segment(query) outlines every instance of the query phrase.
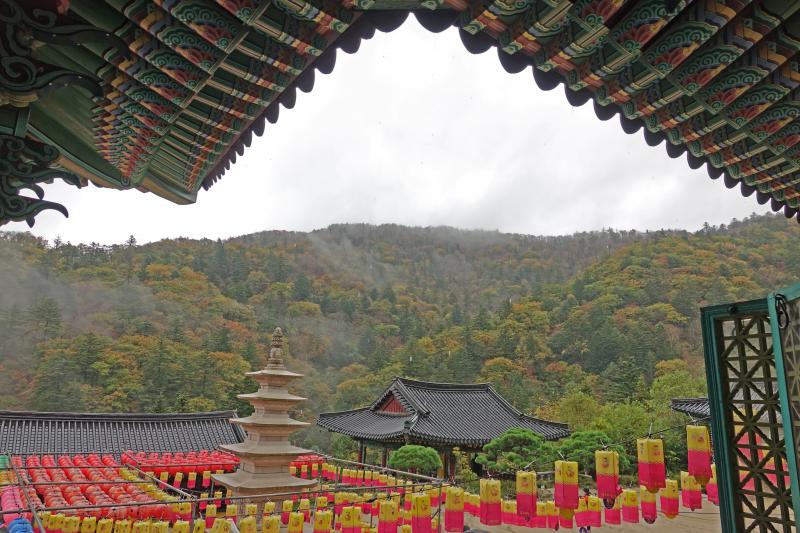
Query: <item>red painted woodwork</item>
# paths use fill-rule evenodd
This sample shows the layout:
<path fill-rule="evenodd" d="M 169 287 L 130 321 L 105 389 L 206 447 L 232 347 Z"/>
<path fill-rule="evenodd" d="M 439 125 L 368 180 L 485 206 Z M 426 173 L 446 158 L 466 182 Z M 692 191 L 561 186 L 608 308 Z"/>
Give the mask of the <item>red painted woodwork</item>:
<path fill-rule="evenodd" d="M 406 410 L 394 395 L 395 394 L 391 394 L 378 406 L 379 407 L 375 410 L 383 412 L 401 414 L 408 414 Z"/>

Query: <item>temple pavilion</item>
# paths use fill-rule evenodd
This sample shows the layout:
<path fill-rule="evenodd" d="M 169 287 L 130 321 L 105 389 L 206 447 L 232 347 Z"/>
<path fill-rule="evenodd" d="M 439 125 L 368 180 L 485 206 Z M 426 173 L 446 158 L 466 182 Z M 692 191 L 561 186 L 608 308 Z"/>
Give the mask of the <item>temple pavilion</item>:
<path fill-rule="evenodd" d="M 426 382 L 397 377 L 370 406 L 352 410 L 319 414 L 317 426 L 354 438 L 359 445 L 358 462 L 365 460 L 368 447 L 380 448 L 382 455 L 382 466 L 386 466 L 390 451 L 406 444 L 418 444 L 436 448 L 442 455 L 445 475 L 451 479 L 455 473 L 454 447 L 466 453 L 478 452 L 490 441 L 509 429 L 517 427 L 529 429 L 547 440 L 559 439 L 570 435 L 567 425 L 538 419 L 523 414 L 511 405 L 488 384 L 459 384 Z"/>
<path fill-rule="evenodd" d="M 209 189 L 281 113 L 295 106 L 297 91 L 311 92 L 317 73 L 331 74 L 339 51 L 353 53 L 377 32 L 394 31 L 412 14 L 427 30 L 457 32 L 468 53 L 496 52 L 501 67 L 510 73 L 528 73 L 541 91 L 561 88 L 574 106 L 591 105 L 599 120 L 618 120 L 622 129 L 652 146 L 662 145 L 671 158 L 685 157 L 689 168 L 705 167 L 710 178 L 790 218 L 799 217 L 800 199 L 800 0 L 335 0 L 3 0 L 0 21 L 0 222 L 24 221 L 32 225 L 40 211 L 53 208 L 67 215 L 66 207 L 44 199 L 42 184 L 58 178 L 79 188 L 86 185 L 151 192 L 179 205 L 194 202 L 200 189 Z M 703 310 L 701 316 L 713 433 L 726 436 L 714 440 L 723 530 L 795 531 L 800 499 L 800 286 L 780 288 L 753 302 L 722 302 Z M 755 460 L 734 450 L 747 432 L 769 457 Z M 426 427 L 426 407 L 407 405 L 408 429 Z M 765 460 L 785 474 L 771 477 L 763 472 Z M 756 490 L 745 489 L 742 480 L 756 478 Z M 533 127 L 529 118 L 521 119 L 518 128 Z"/>

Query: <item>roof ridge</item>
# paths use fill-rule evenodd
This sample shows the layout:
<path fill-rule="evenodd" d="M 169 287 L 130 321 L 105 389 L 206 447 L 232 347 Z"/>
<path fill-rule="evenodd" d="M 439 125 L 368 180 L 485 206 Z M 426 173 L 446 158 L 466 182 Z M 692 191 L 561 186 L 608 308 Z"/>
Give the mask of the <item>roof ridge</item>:
<path fill-rule="evenodd" d="M 394 380 L 402 383 L 407 386 L 437 390 L 485 390 L 492 387 L 489 383 L 473 383 L 469 384 L 457 383 L 450 383 L 423 381 L 405 377 L 396 376 Z"/>
<path fill-rule="evenodd" d="M 101 413 L 93 412 L 65 412 L 0 410 L 0 418 L 59 419 L 87 419 L 130 420 L 169 420 L 215 418 L 228 418 L 237 416 L 235 410 L 182 413 L 132 413 L 110 412 Z"/>
<path fill-rule="evenodd" d="M 547 420 L 522 413 L 520 418 L 528 420 L 545 424 L 549 424 L 555 426 L 566 428 L 568 429 L 569 425 L 566 423 Z"/>
<path fill-rule="evenodd" d="M 328 412 L 324 412 L 317 414 L 318 418 L 329 417 L 335 415 L 347 414 L 352 413 L 358 412 L 371 409 L 368 407 L 361 407 L 359 408 L 355 408 L 347 410 L 339 411 Z"/>

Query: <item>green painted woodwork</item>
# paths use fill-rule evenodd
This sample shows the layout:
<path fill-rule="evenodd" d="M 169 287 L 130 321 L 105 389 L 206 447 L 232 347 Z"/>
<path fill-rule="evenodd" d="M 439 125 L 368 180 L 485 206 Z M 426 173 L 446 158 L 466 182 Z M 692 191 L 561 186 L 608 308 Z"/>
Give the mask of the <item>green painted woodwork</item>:
<path fill-rule="evenodd" d="M 774 348 L 777 370 L 779 374 L 781 409 L 782 413 L 787 454 L 787 460 L 792 487 L 797 487 L 792 492 L 792 503 L 795 517 L 800 515 L 800 457 L 796 444 L 800 441 L 800 283 L 791 287 L 770 294 L 768 300 L 773 339 L 779 339 Z"/>
<path fill-rule="evenodd" d="M 702 310 L 702 325 L 714 440 L 715 458 L 720 495 L 720 508 L 723 531 L 793 531 L 800 497 L 796 449 L 800 392 L 797 334 L 800 327 L 800 285 L 760 300 L 715 306 Z M 786 305 L 777 305 L 786 294 Z"/>
<path fill-rule="evenodd" d="M 800 2 L 733 0 L 726 2 L 586 0 L 42 0 L 38 18 L 23 12 L 21 0 L 2 0 L 23 16 L 2 21 L 5 39 L 29 35 L 40 42 L 24 59 L 48 66 L 25 91 L 17 90 L 15 105 L 35 105 L 31 126 L 55 143 L 64 156 L 78 163 L 81 175 L 113 188 L 138 187 L 183 202 L 193 202 L 200 187 L 211 187 L 249 143 L 254 130 L 262 132 L 266 115 L 273 121 L 282 102 L 290 107 L 298 79 L 311 69 L 332 67 L 330 48 L 352 48 L 384 23 L 359 20 L 365 11 L 421 11 L 421 20 L 431 11 L 443 11 L 441 20 L 459 27 L 466 46 L 473 51 L 498 46 L 504 66 L 513 71 L 533 66 L 538 83 L 548 86 L 564 80 L 571 101 L 593 99 L 599 116 L 618 108 L 633 125 L 622 121 L 627 131 L 641 126 L 691 154 L 693 167 L 707 161 L 711 173 L 724 172 L 729 186 L 740 182 L 746 195 L 758 190 L 760 202 L 773 200 L 773 208 L 793 217 L 800 207 L 800 143 L 797 96 L 800 92 Z M 45 89 L 69 84 L 69 92 L 44 100 Z M 61 133 L 58 124 L 67 124 L 75 139 Z M 0 77 L 0 98 L 11 101 Z M 68 6 L 66 13 L 55 14 L 58 3 Z"/>
<path fill-rule="evenodd" d="M 36 215 L 47 209 L 58 211 L 68 217 L 67 210 L 59 204 L 43 200 L 44 191 L 38 184 L 58 177 L 70 184 L 81 187 L 80 179 L 69 173 L 52 167 L 60 157 L 58 150 L 50 145 L 12 135 L 0 134 L 0 220 L 25 221 L 29 226 L 33 225 Z M 35 198 L 22 194 L 23 189 L 35 193 Z"/>

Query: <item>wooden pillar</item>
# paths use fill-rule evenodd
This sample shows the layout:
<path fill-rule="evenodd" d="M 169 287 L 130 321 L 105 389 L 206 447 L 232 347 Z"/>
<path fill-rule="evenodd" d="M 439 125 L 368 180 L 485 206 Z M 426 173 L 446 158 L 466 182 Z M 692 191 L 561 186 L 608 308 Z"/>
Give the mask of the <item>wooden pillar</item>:
<path fill-rule="evenodd" d="M 365 442 L 363 445 L 363 460 L 360 462 L 367 463 L 368 463 L 368 448 Z"/>
<path fill-rule="evenodd" d="M 364 462 L 365 457 L 364 450 L 364 446 L 362 442 L 358 440 L 358 443 L 357 462 L 362 463 Z"/>
<path fill-rule="evenodd" d="M 456 470 L 456 459 L 452 449 L 447 451 L 447 477 L 451 480 L 455 480 Z"/>
<path fill-rule="evenodd" d="M 388 447 L 384 447 L 382 453 L 381 466 L 383 467 L 387 467 L 389 451 Z"/>

